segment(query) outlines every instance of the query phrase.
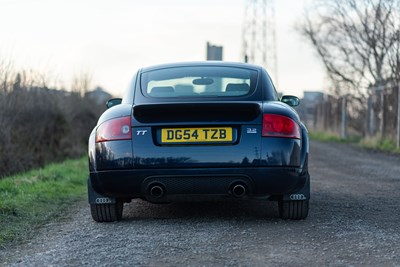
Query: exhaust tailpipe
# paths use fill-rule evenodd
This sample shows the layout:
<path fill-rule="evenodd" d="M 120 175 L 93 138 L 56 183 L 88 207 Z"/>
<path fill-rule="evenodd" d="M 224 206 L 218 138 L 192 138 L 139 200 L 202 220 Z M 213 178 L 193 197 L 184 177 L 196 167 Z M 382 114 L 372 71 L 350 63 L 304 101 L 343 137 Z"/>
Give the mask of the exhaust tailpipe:
<path fill-rule="evenodd" d="M 240 198 L 246 195 L 246 188 L 241 184 L 237 184 L 233 186 L 232 191 L 233 196 L 237 198 Z"/>
<path fill-rule="evenodd" d="M 164 190 L 161 186 L 157 185 L 155 185 L 150 188 L 150 195 L 155 198 L 161 198 L 164 194 Z"/>

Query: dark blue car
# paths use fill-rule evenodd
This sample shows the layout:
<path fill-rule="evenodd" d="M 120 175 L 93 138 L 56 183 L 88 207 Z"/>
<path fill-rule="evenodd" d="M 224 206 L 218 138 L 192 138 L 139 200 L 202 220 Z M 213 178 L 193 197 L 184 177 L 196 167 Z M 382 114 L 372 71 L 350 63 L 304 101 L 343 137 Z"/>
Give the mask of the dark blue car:
<path fill-rule="evenodd" d="M 182 201 L 237 198 L 254 198 L 277 201 L 279 205 L 280 216 L 285 219 L 304 219 L 308 215 L 310 192 L 310 177 L 308 171 L 309 140 L 307 130 L 292 107 L 299 104 L 299 98 L 292 96 L 279 97 L 267 72 L 261 67 L 248 64 L 220 62 L 200 62 L 170 64 L 144 68 L 136 73 L 129 88 L 122 99 L 113 99 L 107 102 L 108 109 L 101 116 L 89 139 L 89 161 L 90 175 L 88 181 L 89 202 L 93 219 L 100 223 L 121 220 L 124 203 L 138 197 L 154 203 Z"/>

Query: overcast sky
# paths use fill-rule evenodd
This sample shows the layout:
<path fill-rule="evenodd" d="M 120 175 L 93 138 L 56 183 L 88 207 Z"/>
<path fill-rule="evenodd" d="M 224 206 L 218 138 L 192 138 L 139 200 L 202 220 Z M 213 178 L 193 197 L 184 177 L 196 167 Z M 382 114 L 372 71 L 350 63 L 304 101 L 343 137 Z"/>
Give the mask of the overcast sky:
<path fill-rule="evenodd" d="M 0 58 L 12 59 L 18 67 L 31 68 L 45 72 L 62 80 L 67 88 L 74 75 L 84 72 L 92 74 L 94 85 L 100 85 L 115 95 L 122 95 L 135 71 L 139 68 L 155 64 L 171 62 L 205 60 L 207 41 L 224 47 L 224 60 L 233 61 L 241 61 L 241 39 L 245 0 L 203 0 L 199 1 L 177 0 L 112 0 L 0 0 Z M 305 0 L 275 0 L 278 50 L 279 90 L 285 93 L 301 96 L 304 90 L 323 90 L 325 80 L 321 65 L 309 44 L 293 28 L 302 17 Z"/>

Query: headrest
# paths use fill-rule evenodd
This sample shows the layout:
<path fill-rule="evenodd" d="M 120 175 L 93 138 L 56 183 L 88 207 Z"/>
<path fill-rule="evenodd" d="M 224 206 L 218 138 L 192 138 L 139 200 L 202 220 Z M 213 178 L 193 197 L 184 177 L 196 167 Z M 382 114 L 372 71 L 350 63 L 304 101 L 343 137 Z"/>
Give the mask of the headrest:
<path fill-rule="evenodd" d="M 229 83 L 228 85 L 227 83 L 226 90 L 228 92 L 248 92 L 250 88 L 248 84 L 246 83 L 235 84 L 233 83 Z"/>
<path fill-rule="evenodd" d="M 161 86 L 157 87 L 153 87 L 151 90 L 151 94 L 170 93 L 174 93 L 174 88 L 171 86 Z"/>

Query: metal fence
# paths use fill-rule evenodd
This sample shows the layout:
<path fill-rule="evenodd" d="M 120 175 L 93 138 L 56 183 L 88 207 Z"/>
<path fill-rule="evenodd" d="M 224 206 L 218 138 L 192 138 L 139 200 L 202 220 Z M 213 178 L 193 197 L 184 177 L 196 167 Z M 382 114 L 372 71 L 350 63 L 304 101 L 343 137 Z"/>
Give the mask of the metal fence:
<path fill-rule="evenodd" d="M 369 93 L 366 97 L 355 97 L 350 95 L 342 96 L 338 96 L 326 95 L 321 99 L 312 104 L 306 103 L 299 110 L 300 115 L 310 129 L 314 131 L 322 131 L 332 133 L 344 137 L 351 136 L 374 137 L 396 141 L 398 149 L 400 146 L 400 84 L 388 84 L 385 86 L 370 88 Z"/>

